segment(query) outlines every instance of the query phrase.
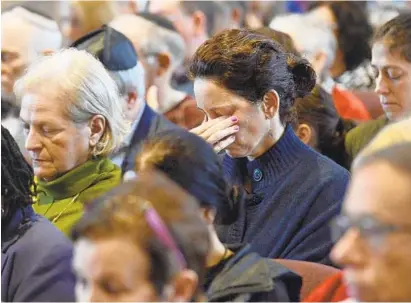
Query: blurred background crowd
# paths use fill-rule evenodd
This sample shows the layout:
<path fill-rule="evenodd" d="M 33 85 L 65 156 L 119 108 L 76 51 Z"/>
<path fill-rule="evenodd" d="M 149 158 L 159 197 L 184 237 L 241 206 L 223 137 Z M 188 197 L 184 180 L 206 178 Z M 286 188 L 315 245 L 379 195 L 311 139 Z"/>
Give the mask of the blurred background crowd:
<path fill-rule="evenodd" d="M 1 1 L 2 247 L 2 301 L 114 301 L 239 301 L 262 302 L 411 301 L 411 222 L 411 1 L 184 1 L 171 0 L 73 1 Z"/>

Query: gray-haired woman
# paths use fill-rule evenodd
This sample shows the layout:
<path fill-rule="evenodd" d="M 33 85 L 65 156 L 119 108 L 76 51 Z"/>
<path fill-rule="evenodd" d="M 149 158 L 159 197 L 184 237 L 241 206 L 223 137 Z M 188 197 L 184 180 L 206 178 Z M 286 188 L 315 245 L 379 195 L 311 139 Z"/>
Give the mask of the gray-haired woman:
<path fill-rule="evenodd" d="M 99 196 L 118 184 L 121 178 L 121 170 L 107 157 L 118 148 L 128 130 L 128 126 L 124 119 L 116 85 L 99 61 L 86 52 L 73 49 L 67 49 L 52 55 L 44 57 L 29 67 L 28 72 L 15 84 L 15 93 L 21 100 L 21 108 L 20 117 L 24 124 L 26 139 L 25 146 L 31 157 L 39 193 L 34 208 L 38 213 L 45 216 L 67 235 L 73 224 L 82 216 L 84 203 Z"/>

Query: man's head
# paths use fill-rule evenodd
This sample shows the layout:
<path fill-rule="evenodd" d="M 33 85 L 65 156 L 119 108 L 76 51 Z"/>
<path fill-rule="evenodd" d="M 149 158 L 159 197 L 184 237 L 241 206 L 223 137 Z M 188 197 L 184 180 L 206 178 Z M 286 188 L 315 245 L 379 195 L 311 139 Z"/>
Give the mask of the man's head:
<path fill-rule="evenodd" d="M 1 72 L 2 78 L 1 82 L 2 90 L 2 94 L 7 95 L 12 95 L 14 82 L 20 77 L 27 66 L 46 50 L 50 50 L 54 51 L 60 48 L 62 41 L 62 36 L 59 30 L 56 22 L 43 16 L 27 10 L 21 7 L 16 7 L 8 11 L 4 12 L 1 17 Z"/>
<path fill-rule="evenodd" d="M 327 77 L 330 69 L 334 61 L 337 48 L 337 42 L 331 29 L 325 26 L 310 16 L 296 15 L 290 15 L 277 17 L 271 22 L 270 27 L 288 34 L 293 40 L 298 51 L 306 57 L 314 67 L 320 81 Z M 314 39 L 313 37 L 318 37 Z"/>
<path fill-rule="evenodd" d="M 73 43 L 72 46 L 80 50 L 84 50 L 95 56 L 104 66 L 116 83 L 121 97 L 124 101 L 123 107 L 126 116 L 130 121 L 134 120 L 139 109 L 142 105 L 144 101 L 145 91 L 145 76 L 142 64 L 138 61 L 138 57 L 130 40 L 125 36 L 112 28 L 104 25 L 102 28 L 86 35 Z"/>
<path fill-rule="evenodd" d="M 379 302 L 398 302 L 411 301 L 411 290 L 410 286 L 411 274 L 411 226 L 409 217 L 411 212 L 411 143 L 404 143 L 386 148 L 361 158 L 356 162 L 353 168 L 353 176 L 343 208 L 343 215 L 338 217 L 333 223 L 333 235 L 339 240 L 332 251 L 331 256 L 336 263 L 344 267 L 344 275 L 348 288 L 350 296 L 359 301 Z"/>
<path fill-rule="evenodd" d="M 169 19 L 174 25 L 185 41 L 186 47 L 186 59 L 189 59 L 200 45 L 212 35 L 226 28 L 230 27 L 230 7 L 218 1 L 185 1 L 171 0 L 165 1 L 159 0 L 150 1 L 149 9 L 151 13 L 159 14 Z"/>
<path fill-rule="evenodd" d="M 156 21 L 149 21 L 146 17 L 133 15 L 123 15 L 118 17 L 110 23 L 112 27 L 126 36 L 132 43 L 143 65 L 146 75 L 146 89 L 153 85 L 160 86 L 164 86 L 164 83 L 169 83 L 173 72 L 175 68 L 181 65 L 184 59 L 185 48 L 183 39 L 177 32 L 168 27 L 161 25 Z"/>

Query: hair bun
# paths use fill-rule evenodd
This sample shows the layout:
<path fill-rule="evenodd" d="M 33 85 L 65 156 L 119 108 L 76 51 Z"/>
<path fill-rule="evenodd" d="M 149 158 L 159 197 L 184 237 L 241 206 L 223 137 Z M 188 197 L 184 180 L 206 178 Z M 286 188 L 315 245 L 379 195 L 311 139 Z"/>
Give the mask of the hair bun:
<path fill-rule="evenodd" d="M 313 90 L 315 86 L 317 77 L 315 72 L 310 63 L 306 59 L 302 59 L 292 55 L 291 62 L 289 66 L 293 75 L 295 86 L 295 97 L 302 98 L 309 94 Z"/>

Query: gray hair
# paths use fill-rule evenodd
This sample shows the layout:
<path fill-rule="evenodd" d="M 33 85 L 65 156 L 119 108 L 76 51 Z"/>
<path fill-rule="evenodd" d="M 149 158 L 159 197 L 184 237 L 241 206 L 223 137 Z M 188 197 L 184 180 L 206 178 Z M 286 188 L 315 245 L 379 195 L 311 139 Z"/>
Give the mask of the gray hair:
<path fill-rule="evenodd" d="M 332 29 L 323 24 L 322 24 L 310 15 L 291 14 L 276 17 L 270 24 L 270 28 L 286 33 L 291 36 L 299 52 L 310 61 L 312 61 L 315 55 L 320 51 L 327 53 L 327 63 L 326 68 L 329 69 L 334 61 L 337 48 L 337 41 L 333 33 Z"/>
<path fill-rule="evenodd" d="M 137 96 L 143 100 L 145 96 L 145 73 L 142 64 L 138 61 L 137 65 L 130 69 L 121 71 L 112 71 L 108 70 L 110 75 L 117 85 L 120 96 L 123 97 L 127 96 L 130 93 L 137 92 Z"/>
<path fill-rule="evenodd" d="M 74 123 L 79 124 L 87 123 L 94 115 L 102 115 L 106 121 L 106 126 L 103 135 L 93 151 L 93 156 L 107 156 L 120 147 L 125 136 L 129 130 L 129 125 L 124 117 L 121 103 L 116 84 L 99 61 L 90 54 L 85 51 L 70 48 L 58 52 L 52 55 L 42 57 L 31 65 L 23 76 L 15 83 L 14 90 L 15 94 L 19 98 L 28 93 L 37 93 L 52 96 L 55 90 L 55 96 L 60 102 L 64 102 L 68 104 L 68 112 Z M 49 89 L 53 87 L 53 91 Z"/>
<path fill-rule="evenodd" d="M 123 34 L 130 40 L 131 40 L 134 46 L 143 56 L 148 57 L 161 53 L 167 53 L 171 56 L 172 62 L 172 68 L 179 66 L 183 63 L 185 52 L 185 44 L 183 39 L 176 31 L 172 31 L 158 25 L 142 17 L 130 14 L 125 14 L 114 19 L 109 25 Z"/>

